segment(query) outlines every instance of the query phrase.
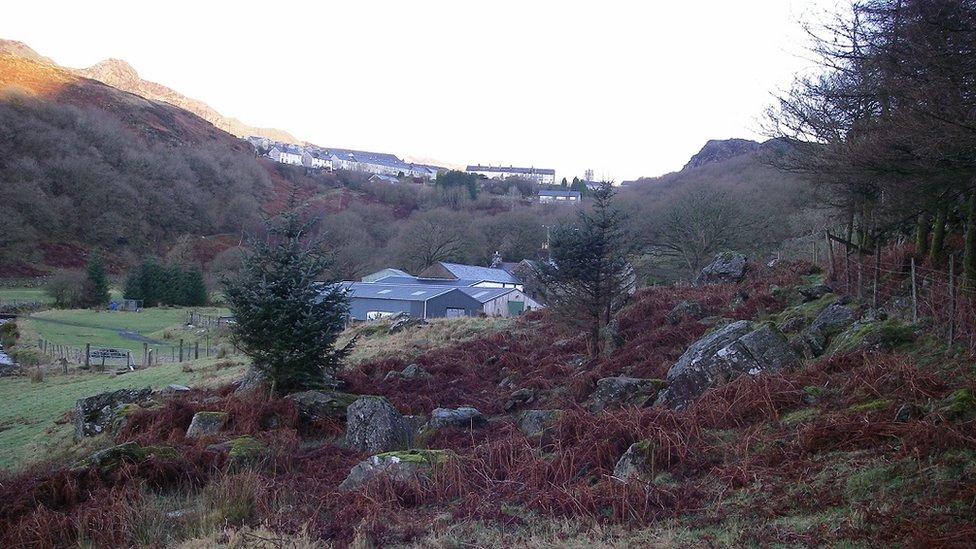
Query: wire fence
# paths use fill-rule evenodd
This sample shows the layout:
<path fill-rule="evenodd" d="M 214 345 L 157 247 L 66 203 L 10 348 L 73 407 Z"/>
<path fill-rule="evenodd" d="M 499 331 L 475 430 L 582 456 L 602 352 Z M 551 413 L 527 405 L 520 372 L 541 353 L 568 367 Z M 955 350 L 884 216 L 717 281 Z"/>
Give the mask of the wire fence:
<path fill-rule="evenodd" d="M 947 252 L 934 262 L 916 254 L 914 244 L 903 243 L 881 249 L 877 248 L 870 253 L 847 246 L 828 242 L 828 253 L 821 254 L 821 265 L 826 271 L 828 280 L 835 290 L 873 308 L 879 308 L 912 322 L 924 324 L 930 332 L 943 340 L 948 351 L 961 346 L 970 353 L 976 353 L 976 288 L 961 277 L 961 259 L 959 255 Z"/>
<path fill-rule="evenodd" d="M 239 356 L 241 353 L 234 345 L 213 341 L 208 337 L 202 340 L 192 341 L 181 340 L 176 344 L 164 345 L 144 343 L 140 351 L 126 348 L 115 348 L 86 344 L 82 346 L 61 344 L 45 339 L 38 339 L 37 348 L 41 354 L 62 366 L 62 370 L 66 373 L 69 365 L 95 371 L 106 371 L 114 369 L 118 371 L 132 370 L 164 364 L 181 363 L 202 358 Z"/>

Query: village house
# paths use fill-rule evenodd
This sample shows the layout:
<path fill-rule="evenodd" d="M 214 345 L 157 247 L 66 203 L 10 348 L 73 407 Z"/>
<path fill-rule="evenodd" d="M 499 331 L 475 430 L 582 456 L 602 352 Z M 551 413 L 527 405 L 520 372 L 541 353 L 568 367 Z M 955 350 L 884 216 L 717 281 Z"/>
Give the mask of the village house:
<path fill-rule="evenodd" d="M 540 190 L 538 193 L 538 203 L 543 204 L 558 203 L 562 204 L 571 203 L 578 204 L 581 200 L 581 193 L 577 191 L 545 190 Z"/>
<path fill-rule="evenodd" d="M 303 150 L 302 161 L 302 165 L 308 168 L 332 170 L 333 165 L 331 156 L 328 151 L 320 149 L 314 149 L 310 147 Z"/>
<path fill-rule="evenodd" d="M 303 148 L 294 145 L 278 143 L 272 146 L 268 154 L 271 159 L 283 164 L 294 165 L 302 165 L 302 159 L 304 152 Z"/>
<path fill-rule="evenodd" d="M 555 170 L 551 169 L 535 168 L 493 166 L 469 165 L 466 169 L 467 173 L 479 175 L 491 179 L 506 179 L 512 177 L 524 179 L 533 180 L 542 185 L 550 185 L 555 183 Z"/>

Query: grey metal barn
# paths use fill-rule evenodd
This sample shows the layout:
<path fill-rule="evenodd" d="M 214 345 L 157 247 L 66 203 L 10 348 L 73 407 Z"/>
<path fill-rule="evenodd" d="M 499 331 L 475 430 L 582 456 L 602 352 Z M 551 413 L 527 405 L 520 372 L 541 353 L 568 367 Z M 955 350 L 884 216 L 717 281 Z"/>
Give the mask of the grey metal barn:
<path fill-rule="evenodd" d="M 345 284 L 349 292 L 350 318 L 360 321 L 370 320 L 398 313 L 405 313 L 415 318 L 429 318 L 477 316 L 483 313 L 483 303 L 458 288 L 411 285 L 396 285 L 354 282 Z"/>

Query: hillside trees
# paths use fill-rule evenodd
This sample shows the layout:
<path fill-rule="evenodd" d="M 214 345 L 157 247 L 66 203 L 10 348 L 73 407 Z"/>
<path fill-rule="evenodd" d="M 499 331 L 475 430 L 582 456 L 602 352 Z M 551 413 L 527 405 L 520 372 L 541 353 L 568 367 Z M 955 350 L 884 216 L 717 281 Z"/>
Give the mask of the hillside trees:
<path fill-rule="evenodd" d="M 854 4 L 849 12 L 841 14 L 815 37 L 814 52 L 820 61 L 820 73 L 800 78 L 769 114 L 776 134 L 792 139 L 797 154 L 791 155 L 786 167 L 810 174 L 841 213 L 838 217 L 849 227 L 843 238 L 861 254 L 873 249 L 873 241 L 895 231 L 915 235 L 920 255 L 927 251 L 934 262 L 940 259 L 943 230 L 960 230 L 965 223 L 960 221 L 971 213 L 966 206 L 969 195 L 976 190 L 976 8 L 976 2 L 948 0 L 874 0 Z M 976 249 L 976 237 L 966 240 L 966 250 Z M 935 220 L 931 231 L 921 226 Z"/>
<path fill-rule="evenodd" d="M 575 222 L 562 225 L 552 233 L 550 245 L 550 262 L 539 262 L 535 273 L 543 287 L 546 300 L 557 319 L 586 331 L 590 356 L 595 357 L 600 353 L 603 346 L 601 335 L 604 327 L 608 325 L 614 315 L 624 304 L 634 285 L 633 270 L 626 258 L 633 245 L 625 227 L 625 216 L 613 203 L 614 190 L 609 183 L 605 183 L 601 188 L 593 193 L 594 204 L 591 212 L 580 211 Z"/>
<path fill-rule="evenodd" d="M 464 262 L 468 259 L 474 241 L 468 220 L 463 214 L 448 210 L 440 209 L 420 213 L 413 216 L 393 242 L 393 255 L 401 266 L 411 272 L 419 272 L 438 261 Z"/>
<path fill-rule="evenodd" d="M 152 258 L 148 258 L 130 271 L 126 279 L 123 294 L 125 298 L 141 301 L 143 307 L 153 307 L 161 305 L 190 306 L 201 306 L 206 304 L 208 300 L 207 290 L 201 271 L 195 267 L 183 267 L 176 264 L 165 266 Z"/>
<path fill-rule="evenodd" d="M 272 393 L 285 394 L 302 389 L 319 387 L 338 368 L 348 349 L 335 347 L 336 340 L 345 325 L 348 308 L 345 290 L 331 281 L 320 282 L 320 277 L 330 269 L 331 259 L 320 251 L 320 242 L 308 240 L 309 224 L 300 222 L 296 213 L 289 213 L 269 226 L 267 239 L 252 240 L 244 255 L 241 270 L 233 277 L 224 279 L 225 293 L 230 307 L 235 317 L 234 341 L 253 360 L 253 366 L 270 379 Z"/>

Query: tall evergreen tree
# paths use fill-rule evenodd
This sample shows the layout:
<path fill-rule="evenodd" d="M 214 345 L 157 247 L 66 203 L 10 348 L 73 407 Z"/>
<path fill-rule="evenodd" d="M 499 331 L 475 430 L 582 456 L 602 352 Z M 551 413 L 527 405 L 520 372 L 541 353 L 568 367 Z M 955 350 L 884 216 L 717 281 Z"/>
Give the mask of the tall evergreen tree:
<path fill-rule="evenodd" d="M 286 214 L 280 224 L 269 224 L 269 237 L 265 240 L 255 240 L 244 254 L 242 267 L 234 278 L 224 279 L 225 295 L 235 318 L 234 339 L 238 347 L 252 358 L 253 366 L 268 377 L 272 385 L 272 393 L 282 394 L 323 385 L 326 376 L 338 368 L 348 349 L 338 349 L 335 344 L 339 333 L 344 327 L 348 311 L 346 291 L 333 281 L 319 282 L 319 276 L 330 271 L 331 259 L 318 252 L 318 242 L 307 243 L 304 237 L 309 226 L 300 222 L 295 214 Z"/>
<path fill-rule="evenodd" d="M 559 227 L 552 234 L 550 242 L 550 261 L 538 265 L 536 272 L 548 304 L 558 320 L 586 330 L 591 357 L 598 355 L 602 347 L 601 334 L 616 312 L 623 306 L 634 285 L 634 274 L 627 257 L 631 245 L 624 225 L 625 217 L 613 204 L 614 191 L 610 183 L 606 182 L 593 194 L 594 202 L 592 212 L 581 211 L 574 223 Z"/>
<path fill-rule="evenodd" d="M 107 277 L 104 264 L 100 253 L 96 250 L 90 255 L 86 271 L 85 297 L 84 299 L 86 306 L 102 306 L 107 305 L 110 299 Z"/>

